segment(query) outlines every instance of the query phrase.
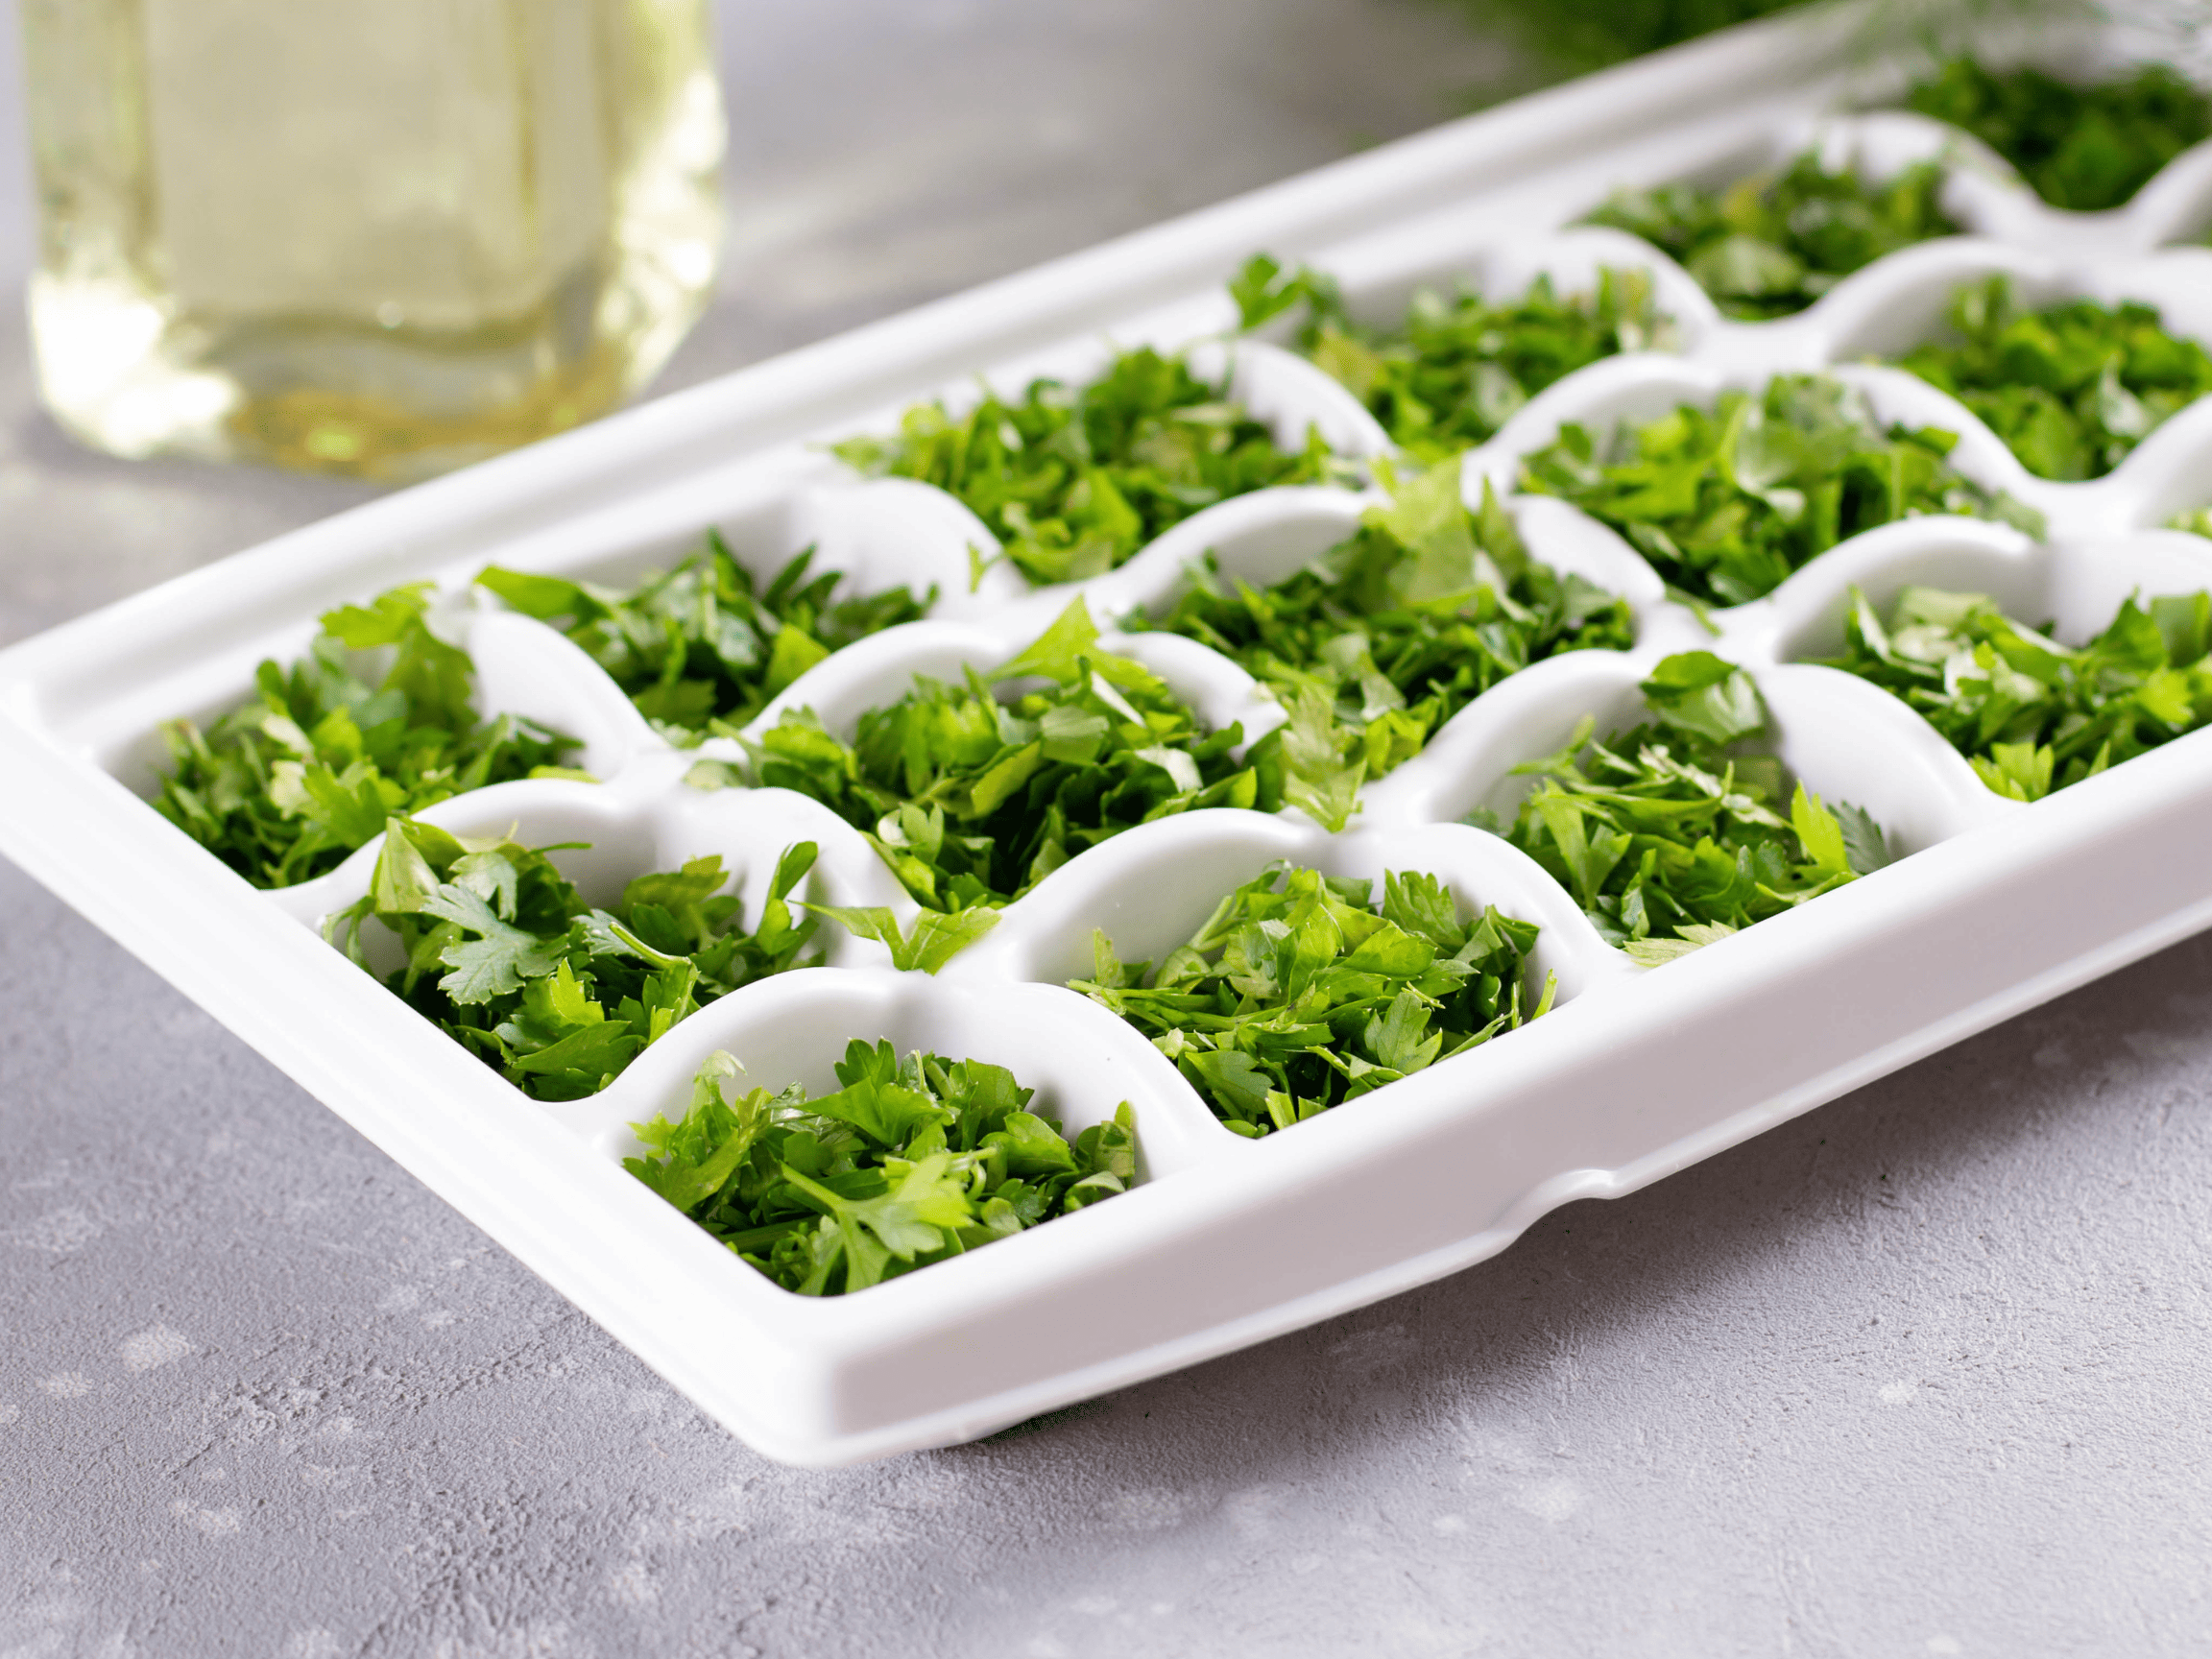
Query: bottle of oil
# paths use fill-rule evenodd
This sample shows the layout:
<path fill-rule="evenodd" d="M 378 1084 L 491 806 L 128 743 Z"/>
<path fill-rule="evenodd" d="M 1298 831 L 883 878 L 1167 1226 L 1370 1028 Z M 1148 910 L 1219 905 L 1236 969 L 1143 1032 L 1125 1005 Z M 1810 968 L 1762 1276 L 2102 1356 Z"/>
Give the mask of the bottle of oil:
<path fill-rule="evenodd" d="M 608 410 L 659 370 L 704 304 L 717 261 L 724 126 L 706 0 L 23 0 L 30 113 L 41 211 L 41 250 L 29 301 L 41 395 L 60 423 L 88 445 L 128 457 L 176 452 L 397 480 L 428 475 L 574 425 Z"/>

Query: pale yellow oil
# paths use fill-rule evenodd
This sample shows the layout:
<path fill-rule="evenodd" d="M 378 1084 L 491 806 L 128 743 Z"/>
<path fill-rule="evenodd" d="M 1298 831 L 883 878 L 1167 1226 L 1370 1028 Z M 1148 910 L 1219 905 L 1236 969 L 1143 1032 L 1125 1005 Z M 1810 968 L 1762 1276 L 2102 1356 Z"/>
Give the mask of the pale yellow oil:
<path fill-rule="evenodd" d="M 724 119 L 712 60 L 709 0 L 21 0 L 42 240 L 29 305 L 42 397 L 60 423 L 87 445 L 125 456 L 180 453 L 390 479 L 420 478 L 575 425 L 612 408 L 660 369 L 708 298 L 718 254 Z"/>

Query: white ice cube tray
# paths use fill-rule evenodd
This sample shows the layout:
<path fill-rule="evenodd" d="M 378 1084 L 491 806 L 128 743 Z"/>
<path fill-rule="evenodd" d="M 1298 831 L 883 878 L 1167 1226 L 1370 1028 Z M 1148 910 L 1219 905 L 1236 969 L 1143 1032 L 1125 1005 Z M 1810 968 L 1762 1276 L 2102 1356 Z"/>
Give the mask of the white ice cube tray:
<path fill-rule="evenodd" d="M 2212 542 L 2156 526 L 2212 499 L 2212 400 L 2173 419 L 2105 480 L 2039 482 L 1963 408 L 1912 377 L 1853 361 L 1929 337 L 1960 281 L 2009 271 L 2031 298 L 2142 296 L 2181 331 L 2212 339 L 2212 251 L 2156 249 L 2212 227 L 2212 145 L 2183 156 L 2118 213 L 2076 216 L 2043 207 L 1979 147 L 1915 116 L 1833 118 L 1835 37 L 1807 25 L 1752 28 L 1503 108 L 825 344 L 278 540 L 0 654 L 0 845 L 378 1142 L 750 1443 L 789 1461 L 835 1464 L 950 1441 L 1330 1315 L 1482 1260 L 1556 1204 L 1628 1190 L 2212 922 L 2212 731 L 2192 735 L 2031 806 L 1997 799 L 1929 726 L 1883 690 L 1805 661 L 1837 651 L 1851 585 L 1884 605 L 1909 582 L 1979 589 L 2079 640 L 2124 599 L 2212 586 Z M 1346 456 L 1386 453 L 1382 431 L 1334 381 L 1265 341 L 1227 345 L 1223 277 L 1257 247 L 1335 273 L 1358 314 L 1390 318 L 1418 284 L 1584 287 L 1602 263 L 1649 268 L 1682 349 L 1603 361 L 1539 395 L 1466 464 L 1471 498 L 1570 420 L 1603 427 L 1788 370 L 1839 366 L 1885 417 L 1957 430 L 1960 469 L 2048 515 L 2044 542 L 1993 522 L 1924 517 L 1860 536 L 1705 631 L 1618 536 L 1555 499 L 1509 500 L 1533 554 L 1623 594 L 1637 616 L 1636 649 L 1549 660 L 1479 697 L 1333 836 L 1293 814 L 1203 811 L 1140 828 L 1073 859 L 937 977 L 892 972 L 882 948 L 829 929 L 830 964 L 746 987 L 684 1022 L 592 1099 L 533 1103 L 322 942 L 313 924 L 362 892 L 376 848 L 302 888 L 257 894 L 148 808 L 159 719 L 234 706 L 260 659 L 302 650 L 321 610 L 407 579 L 437 580 L 476 661 L 483 707 L 531 714 L 581 738 L 596 782 L 517 781 L 451 800 L 424 815 L 454 830 L 592 844 L 559 860 L 599 901 L 633 875 L 714 852 L 733 868 L 751 915 L 784 846 L 817 841 L 816 898 L 914 910 L 861 837 L 817 804 L 781 791 L 690 788 L 695 753 L 671 751 L 580 649 L 467 585 L 486 562 L 614 582 L 684 555 L 709 522 L 763 573 L 808 544 L 857 587 L 941 585 L 932 619 L 878 635 L 818 665 L 759 718 L 804 704 L 842 730 L 923 673 L 1002 661 L 1078 589 L 1029 590 L 1001 564 L 970 591 L 970 549 L 992 541 L 965 507 L 925 485 L 857 480 L 818 445 L 889 423 L 914 398 L 1096 370 L 1114 344 L 1189 348 L 1288 444 L 1314 424 Z M 1134 1103 L 1143 1178 L 1126 1196 L 849 1298 L 801 1299 L 762 1279 L 619 1168 L 633 1119 L 681 1108 L 701 1060 L 729 1047 L 761 1083 L 822 1086 L 854 1036 L 1007 1064 L 1072 1131 Z M 1156 1049 L 1061 982 L 1087 970 L 1094 926 L 1140 958 L 1186 938 L 1223 893 L 1280 857 L 1356 877 L 1416 868 L 1542 926 L 1534 969 L 1558 974 L 1558 1007 L 1529 1027 L 1260 1142 L 1231 1135 Z M 1513 805 L 1516 762 L 1556 749 L 1586 713 L 1603 729 L 1638 719 L 1636 683 L 1661 655 L 1712 647 L 1758 678 L 1785 762 L 1823 796 L 1867 806 L 1906 856 L 1882 872 L 1655 972 L 1633 970 L 1530 859 L 1457 819 Z M 1950 159 L 1945 202 L 1977 234 L 1911 249 L 1847 280 L 1797 318 L 1726 323 L 1677 266 L 1617 231 L 1558 228 L 1619 184 L 1728 180 L 1812 144 L 1882 175 L 1931 154 Z M 1168 604 L 1196 555 L 1264 583 L 1344 538 L 1372 498 L 1345 489 L 1282 489 L 1214 506 L 1081 590 L 1103 622 Z M 1109 636 L 1249 740 L 1281 715 L 1241 670 L 1190 640 Z"/>

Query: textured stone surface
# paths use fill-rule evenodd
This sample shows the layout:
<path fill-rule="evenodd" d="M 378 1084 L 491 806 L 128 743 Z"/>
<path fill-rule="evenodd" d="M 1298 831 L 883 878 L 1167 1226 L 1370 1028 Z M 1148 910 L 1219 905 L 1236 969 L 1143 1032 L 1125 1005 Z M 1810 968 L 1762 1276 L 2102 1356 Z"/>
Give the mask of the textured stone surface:
<path fill-rule="evenodd" d="M 2191 1653 L 2212 1642 L 2205 1240 L 2212 1227 L 2212 940 L 2182 946 L 1628 1199 L 1561 1211 L 1497 1261 L 1414 1294 L 974 1446 L 831 1475 L 782 1470 L 737 1445 L 380 1154 L 42 891 L 0 865 L 0 1654 L 610 1659 L 630 1655 L 1213 1654 L 1981 1655 Z M 1201 201 L 1432 117 L 1441 93 L 1492 62 L 1413 5 L 1382 0 L 1166 3 L 755 4 L 730 49 L 755 207 L 723 304 L 674 372 L 680 380 Z M 0 340 L 0 635 L 10 637 L 346 502 L 349 487 L 182 467 L 127 468 L 74 453 L 31 415 L 18 338 Z M 1182 35 L 1192 56 L 1142 80 L 1161 43 Z M 1157 102 L 1132 113 L 1111 100 L 1115 81 Z"/>

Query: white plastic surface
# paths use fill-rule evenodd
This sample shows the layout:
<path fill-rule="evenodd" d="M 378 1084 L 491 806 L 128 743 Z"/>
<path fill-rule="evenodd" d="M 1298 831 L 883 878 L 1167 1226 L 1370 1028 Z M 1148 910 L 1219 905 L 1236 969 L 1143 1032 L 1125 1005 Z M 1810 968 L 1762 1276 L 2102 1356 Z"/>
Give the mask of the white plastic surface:
<path fill-rule="evenodd" d="M 2182 331 L 2212 338 L 2212 252 L 2150 249 L 2212 222 L 2212 150 L 2192 151 L 2114 215 L 2056 214 L 1970 144 L 1912 116 L 1821 120 L 1816 40 L 1771 29 L 1522 104 L 781 361 L 312 528 L 0 655 L 0 768 L 22 791 L 0 818 L 4 847 L 470 1215 L 740 1435 L 778 1457 L 829 1464 L 958 1439 L 1374 1299 L 1482 1259 L 1556 1203 L 1630 1190 L 2212 921 L 2212 733 L 2195 734 L 2031 807 L 1996 799 L 1930 727 L 1884 691 L 1807 661 L 1835 651 L 1852 585 L 1884 603 L 1908 582 L 1981 589 L 2079 639 L 2125 597 L 2212 587 L 2212 542 L 2153 527 L 2212 498 L 2212 401 L 2176 417 L 2106 480 L 2065 486 L 2033 479 L 1964 409 L 1913 378 L 1856 361 L 1930 336 L 1959 282 L 2005 270 L 2037 301 L 2075 293 L 2153 299 Z M 1468 463 L 1468 485 L 1511 487 L 1520 458 L 1569 421 L 1645 417 L 1779 370 L 1837 366 L 1888 417 L 1958 430 L 1960 467 L 2050 515 L 2049 543 L 1979 520 L 1919 518 L 1856 538 L 1706 631 L 1614 533 L 1552 499 L 1509 502 L 1534 555 L 1623 593 L 1638 617 L 1637 648 L 1547 661 L 1477 699 L 1333 837 L 1293 816 L 1202 812 L 1136 829 L 1057 870 L 938 978 L 892 973 L 882 948 L 828 931 L 831 963 L 745 988 L 682 1023 L 597 1097 L 547 1107 L 525 1098 L 324 944 L 312 925 L 363 891 L 376 848 L 300 889 L 257 895 L 143 805 L 156 721 L 235 703 L 261 657 L 298 652 L 321 609 L 407 578 L 438 580 L 465 628 L 485 707 L 531 714 L 579 736 L 598 783 L 516 782 L 447 802 L 425 815 L 451 828 L 592 844 L 560 858 L 595 897 L 641 871 L 719 853 L 753 914 L 779 852 L 803 837 L 822 846 L 812 895 L 914 910 L 862 838 L 817 804 L 780 790 L 693 790 L 687 769 L 580 650 L 467 586 L 485 562 L 617 581 L 684 553 L 709 521 L 760 571 L 810 544 L 857 587 L 939 586 L 932 619 L 884 633 L 820 664 L 779 699 L 845 727 L 913 676 L 999 661 L 1050 620 L 1073 589 L 1028 591 L 1002 564 L 971 588 L 972 550 L 996 550 L 968 509 L 922 484 L 858 481 L 815 444 L 888 424 L 912 398 L 1095 370 L 1112 343 L 1190 347 L 1287 443 L 1314 424 L 1351 457 L 1388 447 L 1363 408 L 1310 365 L 1265 342 L 1212 343 L 1231 320 L 1219 280 L 1260 245 L 1338 273 L 1356 311 L 1387 316 L 1416 285 L 1583 285 L 1601 263 L 1650 267 L 1681 350 L 1603 361 L 1541 394 Z M 682 1106 L 700 1060 L 727 1046 L 763 1082 L 818 1084 L 851 1036 L 1000 1061 L 1074 1128 L 1134 1104 L 1144 1177 L 1128 1195 L 855 1296 L 811 1302 L 762 1280 L 619 1169 L 631 1120 Z M 1557 1009 L 1526 1029 L 1259 1143 L 1230 1135 L 1157 1050 L 1061 982 L 1087 970 L 1094 926 L 1137 958 L 1186 938 L 1223 892 L 1280 856 L 1359 877 L 1410 867 L 1542 926 L 1535 969 L 1559 974 Z M 1907 858 L 1868 878 L 1651 974 L 1631 969 L 1531 861 L 1456 818 L 1516 798 L 1515 763 L 1557 748 L 1581 717 L 1633 721 L 1636 681 L 1666 652 L 1706 646 L 1747 665 L 1763 686 L 1786 762 L 1824 796 L 1868 806 Z M 1724 322 L 1682 271 L 1629 236 L 1557 228 L 1619 182 L 1729 179 L 1812 142 L 1880 174 L 1936 153 L 1959 157 L 1945 199 L 1977 234 L 1913 248 L 1848 279 L 1801 316 L 1758 325 Z M 1166 606 L 1197 556 L 1263 584 L 1344 538 L 1372 498 L 1348 489 L 1268 490 L 1207 509 L 1083 590 L 1102 624 Z M 1215 723 L 1257 736 L 1281 714 L 1242 671 L 1189 640 L 1116 634 Z"/>

